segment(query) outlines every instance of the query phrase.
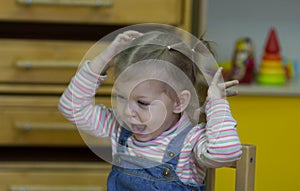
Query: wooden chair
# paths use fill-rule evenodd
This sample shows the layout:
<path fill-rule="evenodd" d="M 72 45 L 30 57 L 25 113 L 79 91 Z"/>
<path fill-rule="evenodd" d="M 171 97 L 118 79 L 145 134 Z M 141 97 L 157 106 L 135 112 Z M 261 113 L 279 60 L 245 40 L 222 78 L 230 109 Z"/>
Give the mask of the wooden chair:
<path fill-rule="evenodd" d="M 253 145 L 248 145 L 244 144 L 243 146 L 242 144 L 242 149 L 243 153 L 241 159 L 233 163 L 230 167 L 231 168 L 236 168 L 236 172 L 235 191 L 254 191 L 255 173 L 256 153 L 256 147 Z M 215 189 L 215 169 L 208 169 L 206 176 L 206 184 L 205 191 L 214 191 Z"/>

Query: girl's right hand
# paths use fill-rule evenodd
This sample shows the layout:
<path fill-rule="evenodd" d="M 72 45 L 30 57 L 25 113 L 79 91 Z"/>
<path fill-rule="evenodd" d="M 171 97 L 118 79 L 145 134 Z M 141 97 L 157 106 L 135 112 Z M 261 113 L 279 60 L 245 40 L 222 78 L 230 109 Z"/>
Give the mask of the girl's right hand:
<path fill-rule="evenodd" d="M 119 34 L 117 36 L 107 48 L 100 54 L 93 59 L 90 64 L 90 67 L 93 72 L 99 74 L 104 74 L 106 71 L 111 65 L 111 64 L 110 60 L 120 51 L 121 51 L 124 46 L 127 45 L 133 40 L 143 35 L 144 34 L 137 31 L 130 30 Z"/>

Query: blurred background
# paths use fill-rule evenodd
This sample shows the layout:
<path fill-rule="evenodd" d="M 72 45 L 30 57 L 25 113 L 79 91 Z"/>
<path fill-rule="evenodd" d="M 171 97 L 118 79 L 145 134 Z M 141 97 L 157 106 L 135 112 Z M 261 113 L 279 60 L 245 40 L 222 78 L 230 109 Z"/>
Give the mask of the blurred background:
<path fill-rule="evenodd" d="M 257 145 L 256 175 L 255 190 L 259 191 L 266 190 L 300 190 L 300 184 L 297 177 L 300 168 L 298 164 L 299 158 L 299 144 L 298 136 L 300 132 L 298 122 L 300 101 L 299 68 L 300 51 L 298 35 L 300 31 L 299 14 L 300 2 L 295 0 L 280 1 L 276 0 L 255 0 L 251 1 L 237 0 L 230 0 L 226 1 L 216 0 L 207 2 L 205 37 L 213 42 L 218 62 L 230 71 L 231 77 L 235 76 L 244 83 L 239 86 L 240 96 L 229 99 L 233 114 L 238 122 L 238 132 L 243 143 L 251 143 Z M 217 173 L 217 190 L 233 190 L 234 181 L 225 179 L 234 171 L 230 169 L 219 169 Z M 270 37 L 270 30 L 275 30 L 276 38 Z M 246 71 L 251 71 L 251 77 L 247 76 Z M 249 43 L 241 43 L 247 38 Z M 251 70 L 253 61 L 255 69 Z M 235 54 L 242 54 L 240 58 Z M 228 187 L 229 181 L 232 186 Z M 242 76 L 237 74 L 242 72 Z M 241 61 L 243 66 L 239 65 Z"/>
<path fill-rule="evenodd" d="M 81 138 L 76 128 L 63 118 L 57 109 L 58 99 L 77 69 L 79 63 L 91 46 L 108 33 L 129 25 L 144 23 L 159 23 L 173 25 L 210 41 L 220 66 L 224 67 L 224 76 L 225 80 L 238 79 L 241 83 L 238 88 L 239 96 L 228 99 L 231 105 L 232 112 L 238 123 L 238 130 L 242 143 L 257 145 L 255 184 L 255 191 L 300 190 L 298 157 L 299 145 L 298 136 L 300 131 L 298 122 L 300 103 L 299 62 L 300 26 L 298 22 L 300 2 L 293 0 L 280 1 L 276 0 L 247 1 L 230 0 L 226 1 L 216 0 L 212 1 L 202 0 L 32 0 L 7 0 L 2 2 L 0 9 L 0 168 L 0 190 L 18 191 L 23 190 L 35 191 L 39 190 L 94 191 L 106 190 L 106 180 L 111 166 L 92 153 Z M 235 182 L 235 170 L 228 168 L 217 169 L 216 184 L 216 191 L 227 191 L 234 190 Z M 110 92 L 113 81 L 108 79 L 95 99 L 110 106 Z M 103 143 L 104 148 L 109 145 Z"/>

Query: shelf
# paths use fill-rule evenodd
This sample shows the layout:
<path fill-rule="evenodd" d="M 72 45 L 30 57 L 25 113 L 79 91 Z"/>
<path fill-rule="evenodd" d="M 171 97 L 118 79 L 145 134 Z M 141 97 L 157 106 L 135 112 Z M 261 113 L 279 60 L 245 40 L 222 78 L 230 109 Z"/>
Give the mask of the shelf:
<path fill-rule="evenodd" d="M 285 85 L 280 86 L 272 85 L 264 85 L 254 84 L 246 85 L 242 84 L 238 85 L 239 86 L 234 89 L 237 89 L 239 93 L 239 95 L 243 95 L 262 96 L 295 96 L 293 97 L 299 96 L 300 98 L 300 78 L 295 80 L 287 82 L 287 84 Z"/>

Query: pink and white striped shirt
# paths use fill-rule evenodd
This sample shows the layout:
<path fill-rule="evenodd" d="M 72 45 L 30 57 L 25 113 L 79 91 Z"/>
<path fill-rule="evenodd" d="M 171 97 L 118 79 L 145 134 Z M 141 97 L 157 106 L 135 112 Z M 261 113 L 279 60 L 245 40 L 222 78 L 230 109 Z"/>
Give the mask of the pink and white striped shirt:
<path fill-rule="evenodd" d="M 241 144 L 235 127 L 236 123 L 231 114 L 228 102 L 223 99 L 218 99 L 207 103 L 205 109 L 207 117 L 207 124 L 202 123 L 195 126 L 187 135 L 184 141 L 180 155 L 176 172 L 182 182 L 192 184 L 200 184 L 204 180 L 206 168 L 215 168 L 228 165 L 240 158 L 241 154 Z M 93 73 L 89 68 L 88 63 L 86 63 L 80 69 L 72 80 L 68 87 L 63 94 L 59 102 L 59 108 L 62 113 L 68 120 L 77 125 L 79 129 L 98 137 L 107 138 L 111 139 L 113 154 L 116 152 L 117 141 L 120 134 L 121 128 L 115 117 L 112 109 L 100 104 L 94 104 L 94 97 L 99 86 L 105 77 Z M 171 140 L 179 133 L 182 128 L 187 127 L 190 123 L 189 119 L 187 115 L 183 115 L 176 125 L 172 127 L 153 140 L 145 142 L 138 142 L 132 135 L 128 140 L 128 147 L 127 152 L 131 155 L 141 155 L 146 158 L 161 162 L 166 148 Z"/>

